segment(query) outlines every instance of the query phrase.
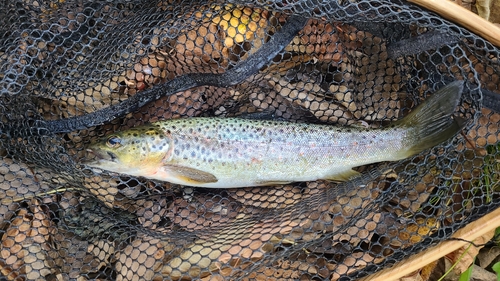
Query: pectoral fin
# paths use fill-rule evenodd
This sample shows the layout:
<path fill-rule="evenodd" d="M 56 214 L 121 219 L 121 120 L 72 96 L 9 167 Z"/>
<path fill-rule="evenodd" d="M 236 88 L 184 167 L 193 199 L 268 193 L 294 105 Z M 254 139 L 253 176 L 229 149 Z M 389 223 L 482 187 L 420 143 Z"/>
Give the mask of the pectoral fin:
<path fill-rule="evenodd" d="M 336 173 L 326 177 L 327 180 L 336 181 L 347 181 L 360 175 L 360 173 L 354 170 L 351 169 L 340 172 L 338 172 Z"/>
<path fill-rule="evenodd" d="M 171 177 L 176 178 L 179 182 L 184 182 L 191 185 L 211 183 L 217 182 L 218 180 L 213 174 L 196 169 L 188 167 L 171 165 L 164 165 L 163 168 Z"/>

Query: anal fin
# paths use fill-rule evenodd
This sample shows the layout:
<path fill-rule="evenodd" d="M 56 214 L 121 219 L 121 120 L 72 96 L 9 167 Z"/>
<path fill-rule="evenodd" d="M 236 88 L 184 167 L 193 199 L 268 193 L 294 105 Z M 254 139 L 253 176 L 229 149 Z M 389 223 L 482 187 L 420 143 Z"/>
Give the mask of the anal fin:
<path fill-rule="evenodd" d="M 356 177 L 360 176 L 360 173 L 354 170 L 350 169 L 349 170 L 341 171 L 328 176 L 325 179 L 333 181 L 339 181 L 341 182 L 350 180 Z"/>

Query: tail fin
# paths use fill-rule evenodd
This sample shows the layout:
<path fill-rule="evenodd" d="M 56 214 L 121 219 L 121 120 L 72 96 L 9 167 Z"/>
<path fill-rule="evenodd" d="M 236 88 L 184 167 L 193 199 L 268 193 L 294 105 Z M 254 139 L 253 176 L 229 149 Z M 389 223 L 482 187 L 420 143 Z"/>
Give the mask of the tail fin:
<path fill-rule="evenodd" d="M 461 118 L 453 116 L 454 111 L 458 105 L 463 89 L 463 81 L 455 81 L 442 88 L 435 93 L 423 103 L 416 108 L 407 116 L 396 123 L 396 126 L 408 128 L 408 134 L 404 142 L 405 151 L 401 151 L 403 159 L 404 158 L 417 154 L 424 150 L 435 146 L 452 137 L 462 129 L 465 122 Z"/>

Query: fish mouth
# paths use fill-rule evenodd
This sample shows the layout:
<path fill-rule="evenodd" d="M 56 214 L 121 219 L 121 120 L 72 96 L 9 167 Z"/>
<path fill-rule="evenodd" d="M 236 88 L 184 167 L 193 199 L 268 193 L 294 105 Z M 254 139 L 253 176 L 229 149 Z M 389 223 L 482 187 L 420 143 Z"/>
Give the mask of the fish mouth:
<path fill-rule="evenodd" d="M 117 157 L 114 153 L 107 151 L 102 152 L 104 151 L 90 149 L 86 149 L 86 150 L 89 154 L 88 160 L 84 161 L 84 164 L 89 164 L 98 163 L 104 161 L 118 162 L 117 161 Z"/>

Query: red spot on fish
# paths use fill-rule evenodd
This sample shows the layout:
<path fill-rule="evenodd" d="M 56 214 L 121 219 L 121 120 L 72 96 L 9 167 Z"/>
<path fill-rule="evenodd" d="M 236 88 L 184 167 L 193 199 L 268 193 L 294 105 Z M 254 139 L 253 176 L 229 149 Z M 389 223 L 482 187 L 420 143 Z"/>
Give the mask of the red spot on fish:
<path fill-rule="evenodd" d="M 262 163 L 262 160 L 258 159 L 254 157 L 252 157 L 251 162 L 252 163 L 254 164 L 258 164 Z"/>

